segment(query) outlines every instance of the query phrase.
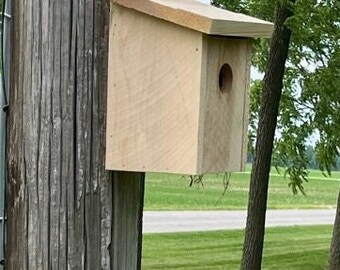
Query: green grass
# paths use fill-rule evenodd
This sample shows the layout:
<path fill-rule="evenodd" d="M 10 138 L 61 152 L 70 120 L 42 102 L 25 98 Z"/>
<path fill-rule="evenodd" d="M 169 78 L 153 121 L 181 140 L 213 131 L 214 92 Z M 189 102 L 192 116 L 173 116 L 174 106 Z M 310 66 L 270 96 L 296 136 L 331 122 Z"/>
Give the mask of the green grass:
<path fill-rule="evenodd" d="M 144 235 L 143 258 L 142 270 L 161 269 L 178 269 L 194 270 L 205 269 L 218 270 L 222 269 L 227 270 L 239 269 L 244 233 L 242 229 L 235 231 L 226 231 L 187 233 L 165 234 L 148 234 Z M 285 270 L 318 270 L 325 269 L 327 264 L 332 228 L 331 226 L 307 226 L 303 227 L 271 228 L 266 230 L 265 243 L 263 265 L 262 269 Z"/>
<path fill-rule="evenodd" d="M 152 173 L 147 175 L 146 186 L 145 206 L 146 210 L 227 210 L 246 209 L 247 205 L 250 173 L 248 166 L 248 171 L 244 173 L 233 173 L 231 179 L 229 188 L 225 195 L 221 196 L 223 192 L 223 175 L 208 175 L 203 179 L 204 187 L 189 187 L 189 181 L 181 179 L 181 175 L 160 174 Z M 320 171 L 310 171 L 310 178 L 309 182 L 304 184 L 307 195 L 292 195 L 292 191 L 288 186 L 288 180 L 278 174 L 273 170 L 270 181 L 268 205 L 270 209 L 320 208 L 334 208 L 336 205 L 336 200 L 340 185 L 340 172 L 334 172 L 331 178 L 325 178 Z"/>

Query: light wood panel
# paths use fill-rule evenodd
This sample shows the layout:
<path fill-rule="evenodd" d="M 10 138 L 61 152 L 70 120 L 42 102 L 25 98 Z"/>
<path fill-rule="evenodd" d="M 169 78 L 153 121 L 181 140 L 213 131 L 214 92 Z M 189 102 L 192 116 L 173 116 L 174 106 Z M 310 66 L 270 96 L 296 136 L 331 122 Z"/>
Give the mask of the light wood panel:
<path fill-rule="evenodd" d="M 203 66 L 202 76 L 206 76 L 206 85 L 202 85 L 201 101 L 200 132 L 199 157 L 199 172 L 215 172 L 238 171 L 244 169 L 247 136 L 249 88 L 250 66 L 250 41 L 246 39 L 233 39 L 213 37 L 206 36 L 204 40 L 206 51 L 205 63 Z M 219 85 L 219 77 L 220 69 L 227 62 L 231 67 L 233 76 L 231 89 L 221 92 Z"/>
<path fill-rule="evenodd" d="M 209 36 L 133 10 L 114 4 L 111 11 L 109 67 L 106 169 L 110 170 L 164 172 L 188 174 L 198 174 L 210 172 L 240 171 L 244 168 L 246 151 L 248 115 L 250 64 L 250 40 L 246 38 L 232 38 Z M 221 67 L 228 63 L 233 73 L 229 89 L 220 90 L 219 77 Z"/>
<path fill-rule="evenodd" d="M 136 10 L 174 23 L 192 29 L 208 34 L 245 37 L 270 37 L 273 30 L 273 24 L 253 17 L 221 9 L 199 2 L 191 0 L 111 0 L 113 2 L 128 8 Z"/>
<path fill-rule="evenodd" d="M 110 29 L 109 77 L 106 168 L 113 170 L 142 171 L 150 171 L 195 174 L 197 169 L 198 121 L 199 115 L 199 102 L 201 78 L 202 40 L 201 33 L 125 8 L 119 5 L 112 5 Z"/>

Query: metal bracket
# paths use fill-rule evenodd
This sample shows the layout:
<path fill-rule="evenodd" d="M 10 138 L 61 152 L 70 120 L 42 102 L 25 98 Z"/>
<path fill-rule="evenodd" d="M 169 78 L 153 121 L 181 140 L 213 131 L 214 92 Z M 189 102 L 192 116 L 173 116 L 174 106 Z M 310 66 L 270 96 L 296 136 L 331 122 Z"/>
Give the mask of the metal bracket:
<path fill-rule="evenodd" d="M 8 111 L 9 105 L 7 104 L 2 107 L 3 112 L 7 113 Z"/>
<path fill-rule="evenodd" d="M 2 15 L 3 14 L 6 19 L 12 19 L 12 15 L 5 12 L 0 14 Z"/>

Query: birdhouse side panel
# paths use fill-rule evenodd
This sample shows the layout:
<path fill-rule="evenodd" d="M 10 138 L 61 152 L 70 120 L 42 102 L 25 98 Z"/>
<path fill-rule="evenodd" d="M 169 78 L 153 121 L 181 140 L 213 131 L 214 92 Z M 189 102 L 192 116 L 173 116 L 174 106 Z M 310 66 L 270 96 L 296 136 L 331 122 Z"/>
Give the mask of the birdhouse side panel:
<path fill-rule="evenodd" d="M 202 37 L 200 33 L 114 4 L 111 12 L 108 93 L 107 136 L 106 168 L 112 170 L 180 173 L 195 174 L 197 167 L 197 143 L 199 111 L 199 101 L 202 49 Z"/>
<path fill-rule="evenodd" d="M 201 98 L 201 108 L 200 125 L 203 126 L 200 139 L 199 152 L 203 154 L 200 163 L 200 168 L 201 172 L 208 173 L 239 171 L 244 169 L 246 158 L 249 96 L 250 66 L 251 68 L 251 48 L 249 39 L 237 39 L 205 36 L 204 41 L 207 50 L 206 63 L 203 67 L 206 75 L 206 87 L 203 87 Z"/>

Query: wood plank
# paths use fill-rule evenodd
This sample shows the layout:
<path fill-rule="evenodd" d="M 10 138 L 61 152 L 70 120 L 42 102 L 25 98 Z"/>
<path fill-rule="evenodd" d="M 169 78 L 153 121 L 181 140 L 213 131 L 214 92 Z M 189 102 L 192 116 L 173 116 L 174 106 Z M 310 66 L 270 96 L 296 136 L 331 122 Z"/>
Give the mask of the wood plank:
<path fill-rule="evenodd" d="M 203 68 L 202 72 L 206 77 L 206 85 L 202 86 L 201 105 L 202 108 L 200 118 L 201 132 L 199 156 L 202 156 L 199 166 L 199 172 L 205 173 L 214 172 L 241 171 L 244 167 L 244 155 L 246 146 L 247 128 L 248 119 L 247 117 L 248 109 L 250 58 L 249 39 L 235 39 L 219 37 L 212 37 L 206 36 L 205 41 L 207 49 L 206 63 Z M 225 63 L 229 64 L 232 70 L 232 85 L 223 93 L 220 89 L 218 77 L 221 68 Z"/>
<path fill-rule="evenodd" d="M 113 210 L 114 214 L 113 218 L 114 222 L 112 229 L 113 241 L 111 250 L 113 259 L 112 264 L 112 270 L 122 270 L 141 269 L 142 241 L 142 222 L 143 216 L 144 196 L 145 174 L 141 173 L 123 172 L 114 172 L 113 183 L 113 188 L 114 192 L 113 197 Z"/>
<path fill-rule="evenodd" d="M 243 113 L 244 111 L 243 120 L 243 124 L 244 122 L 242 135 L 243 137 L 243 143 L 242 147 L 243 153 L 241 156 L 241 166 L 240 170 L 245 172 L 246 168 L 247 161 L 248 147 L 248 131 L 249 121 L 250 101 L 251 79 L 251 73 L 252 51 L 252 42 L 253 41 L 249 40 L 248 45 L 248 47 L 246 51 L 246 62 L 247 68 L 245 72 L 245 80 L 244 101 L 244 106 Z"/>
<path fill-rule="evenodd" d="M 23 158 L 23 154 L 22 143 L 24 134 L 23 131 L 23 83 L 23 73 L 22 71 L 24 62 L 20 61 L 24 56 L 25 32 L 21 30 L 25 20 L 12 19 L 12 25 L 11 42 L 12 46 L 11 51 L 16 51 L 16 53 L 11 55 L 11 59 L 10 86 L 11 84 L 8 130 L 8 157 L 8 172 L 9 176 L 8 181 L 8 207 L 7 211 L 8 217 L 7 244 L 6 265 L 6 269 L 27 269 L 27 262 L 26 258 L 28 250 L 28 245 L 23 243 L 22 239 L 27 239 L 27 209 L 25 183 L 25 164 Z M 18 14 L 17 18 L 23 18 L 27 11 L 23 5 L 15 1 L 12 5 L 12 10 L 13 14 Z"/>
<path fill-rule="evenodd" d="M 273 31 L 273 24 L 250 16 L 217 8 L 213 6 L 192 0 L 117 0 L 110 0 L 115 3 L 134 10 L 169 21 L 182 26 L 202 32 L 206 34 L 245 37 L 270 37 Z"/>
<path fill-rule="evenodd" d="M 108 105 L 106 168 L 111 170 L 134 171 L 150 171 L 195 174 L 197 167 L 197 143 L 201 73 L 202 34 L 198 32 L 116 5 L 112 9 L 112 16 L 110 30 Z"/>

